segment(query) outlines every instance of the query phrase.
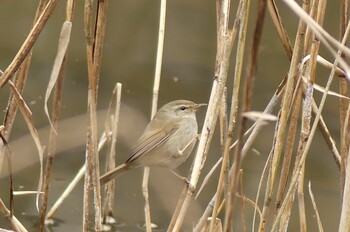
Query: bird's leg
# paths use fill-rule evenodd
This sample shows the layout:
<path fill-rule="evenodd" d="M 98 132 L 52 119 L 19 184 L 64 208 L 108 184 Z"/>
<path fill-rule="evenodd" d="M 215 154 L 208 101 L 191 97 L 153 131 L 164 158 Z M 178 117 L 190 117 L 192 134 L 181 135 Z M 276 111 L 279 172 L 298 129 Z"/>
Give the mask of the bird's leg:
<path fill-rule="evenodd" d="M 201 134 L 197 134 L 196 136 L 192 138 L 188 144 L 182 149 L 178 151 L 181 156 L 183 153 L 192 143 L 193 142 L 198 139 L 199 139 L 199 138 Z"/>
<path fill-rule="evenodd" d="M 189 185 L 189 181 L 188 178 L 185 177 L 178 174 L 173 170 L 169 169 L 172 173 L 183 181 L 184 181 L 186 185 Z"/>

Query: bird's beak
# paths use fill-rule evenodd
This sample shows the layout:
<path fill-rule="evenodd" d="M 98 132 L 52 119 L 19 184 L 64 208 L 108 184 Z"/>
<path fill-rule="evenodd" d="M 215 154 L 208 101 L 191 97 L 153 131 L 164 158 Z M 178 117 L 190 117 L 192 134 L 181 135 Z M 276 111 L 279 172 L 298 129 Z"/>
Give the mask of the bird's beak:
<path fill-rule="evenodd" d="M 201 107 L 206 106 L 208 105 L 205 103 L 202 103 L 194 105 L 194 109 L 197 110 Z"/>

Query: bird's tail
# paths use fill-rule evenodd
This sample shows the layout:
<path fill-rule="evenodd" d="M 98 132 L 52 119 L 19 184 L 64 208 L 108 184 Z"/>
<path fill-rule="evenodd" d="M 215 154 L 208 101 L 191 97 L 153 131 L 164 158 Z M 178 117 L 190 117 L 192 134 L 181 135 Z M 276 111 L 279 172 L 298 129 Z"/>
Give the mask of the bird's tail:
<path fill-rule="evenodd" d="M 130 166 L 124 163 L 125 164 L 122 164 L 113 169 L 106 173 L 102 176 L 100 178 L 100 183 L 101 185 L 105 184 L 110 181 L 115 177 L 118 175 L 122 174 L 122 173 L 130 168 Z"/>

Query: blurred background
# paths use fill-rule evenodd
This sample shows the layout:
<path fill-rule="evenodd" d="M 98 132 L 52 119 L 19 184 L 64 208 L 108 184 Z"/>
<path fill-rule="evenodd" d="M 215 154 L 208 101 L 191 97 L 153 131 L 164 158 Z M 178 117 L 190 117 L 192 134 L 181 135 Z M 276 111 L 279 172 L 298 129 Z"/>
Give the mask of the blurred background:
<path fill-rule="evenodd" d="M 115 84 L 119 82 L 123 84 L 121 116 L 117 147 L 117 164 L 124 162 L 129 155 L 131 147 L 143 130 L 150 118 L 153 80 L 155 67 L 160 1 L 130 0 L 126 1 L 109 1 L 107 27 L 99 88 L 98 103 L 99 136 L 103 131 L 106 112 Z M 215 1 L 179 0 L 168 2 L 164 53 L 159 98 L 159 106 L 176 99 L 186 99 L 201 103 L 208 101 L 214 74 L 216 47 L 216 18 Z M 87 97 L 88 87 L 85 40 L 83 26 L 83 1 L 78 1 L 75 9 L 71 39 L 68 51 L 68 58 L 60 125 L 58 130 L 59 138 L 49 198 L 49 206 L 53 203 L 83 164 L 85 158 Z M 49 123 L 44 113 L 44 98 L 56 52 L 61 27 L 65 17 L 65 2 L 60 0 L 34 47 L 31 65 L 23 95 L 33 114 L 34 121 L 44 145 L 48 144 Z M 310 179 L 325 231 L 334 231 L 338 228 L 340 207 L 339 176 L 338 170 L 327 147 L 318 133 L 307 160 L 306 164 L 305 185 Z M 288 71 L 289 61 L 267 12 L 261 46 L 259 63 L 253 95 L 252 110 L 263 111 L 269 100 Z M 5 70 L 12 60 L 25 39 L 31 28 L 38 1 L 28 0 L 2 0 L 0 4 L 0 69 Z M 10 144 L 16 154 L 13 158 L 15 190 L 36 190 L 38 182 L 39 164 L 36 148 L 21 114 L 18 113 L 10 140 Z M 143 223 L 143 198 L 141 190 L 142 168 L 128 172 L 117 179 L 116 215 L 120 225 L 114 227 L 115 231 L 139 231 L 138 226 Z M 168 171 L 155 167 L 151 170 L 150 183 L 150 199 L 152 219 L 164 231 L 168 224 L 184 184 Z M 266 125 L 255 143 L 254 148 L 243 162 L 243 190 L 248 198 L 255 199 L 258 183 L 272 143 L 274 124 Z M 82 222 L 82 204 L 83 182 L 81 182 L 58 211 L 55 217 L 58 221 L 47 231 L 80 231 Z M 184 227 L 184 231 L 190 231 L 201 215 L 216 189 L 217 171 L 197 200 L 193 199 Z M 35 205 L 35 196 L 17 196 L 15 200 L 15 214 L 30 231 L 35 231 L 37 216 Z M 323 114 L 331 132 L 335 139 L 339 138 L 338 99 L 330 96 Z M 332 2 L 327 8 L 325 27 L 333 36 L 338 37 L 338 19 L 333 12 L 339 12 L 338 3 Z M 280 11 L 293 44 L 298 21 L 284 4 L 278 4 Z M 200 181 L 220 157 L 219 137 L 216 133 Z M 7 168 L 5 164 L 0 173 L 0 196 L 8 205 L 8 191 Z M 308 194 L 306 200 L 308 225 L 311 232 L 318 227 Z M 6 85 L 0 91 L 0 108 L 3 119 L 9 92 Z M 250 231 L 253 212 L 252 207 L 246 204 L 244 217 L 248 231 Z M 317 83 L 323 86 L 330 72 L 319 67 L 317 71 Z M 298 231 L 299 226 L 297 209 L 295 206 L 289 231 Z M 232 91 L 233 69 L 235 54 L 235 48 L 232 55 L 232 65 L 227 84 L 230 97 Z M 193 156 L 179 168 L 179 173 L 187 175 Z M 254 24 L 256 8 L 255 1 L 251 2 L 250 25 Z M 205 110 L 197 112 L 200 126 L 203 122 Z M 7 222 L 0 215 L 0 228 L 7 228 Z M 333 60 L 327 51 L 322 48 L 320 54 Z M 105 148 L 101 153 L 101 167 L 104 167 Z M 245 48 L 248 59 L 251 37 Z M 239 223 L 234 227 L 241 232 L 243 225 Z M 236 1 L 232 6 L 232 19 L 236 9 Z M 248 38 L 254 29 L 250 26 Z M 316 92 L 315 96 L 317 100 L 321 94 Z M 335 79 L 334 91 L 338 85 Z"/>

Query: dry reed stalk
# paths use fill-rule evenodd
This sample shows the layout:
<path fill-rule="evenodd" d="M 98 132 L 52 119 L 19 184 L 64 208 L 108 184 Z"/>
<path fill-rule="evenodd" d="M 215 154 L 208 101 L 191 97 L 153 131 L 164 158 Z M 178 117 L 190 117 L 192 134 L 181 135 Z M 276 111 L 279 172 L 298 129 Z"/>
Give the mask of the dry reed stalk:
<path fill-rule="evenodd" d="M 112 111 L 112 105 L 113 99 L 111 100 L 109 109 L 107 114 L 106 127 L 106 131 L 109 131 L 111 135 L 107 136 L 110 143 L 108 154 L 106 161 L 106 172 L 114 168 L 115 166 L 115 161 L 117 136 L 119 121 L 120 112 L 121 104 L 121 97 L 122 85 L 121 83 L 117 83 L 113 91 L 113 96 L 115 99 L 115 109 L 113 114 Z M 103 205 L 103 222 L 106 223 L 107 216 L 114 217 L 114 199 L 115 179 L 106 184 L 105 190 L 105 194 Z"/>
<path fill-rule="evenodd" d="M 311 30 L 307 30 L 305 37 L 304 51 L 309 50 L 310 45 L 311 47 L 311 53 L 312 61 L 309 62 L 309 66 L 306 70 L 307 74 L 301 74 L 304 75 L 310 76 L 303 108 L 303 117 L 302 132 L 299 145 L 299 152 L 302 152 L 306 142 L 308 140 L 309 136 L 311 117 L 312 99 L 313 86 L 317 59 L 317 55 L 319 44 L 317 39 L 312 40 L 311 33 Z M 306 220 L 304 200 L 303 185 L 303 179 L 301 179 L 298 186 L 298 192 L 300 220 L 300 225 L 301 231 L 306 231 Z M 282 165 L 282 172 L 280 185 L 278 191 L 278 195 L 276 209 L 278 210 L 280 204 L 283 199 L 283 195 L 285 190 L 286 182 L 286 178 L 289 172 Z M 321 23 L 324 13 L 325 5 L 321 2 L 319 7 L 318 1 L 313 1 L 311 6 L 310 15 L 316 18 Z M 288 227 L 289 220 L 291 207 L 293 200 L 287 200 L 288 204 L 288 210 L 284 211 L 283 218 L 280 223 L 280 231 L 286 231 Z M 291 154 L 292 144 L 287 143 L 286 150 L 289 151 L 285 157 L 287 157 L 287 163 L 290 158 L 288 158 Z M 300 104 L 300 97 L 299 92 L 298 96 L 295 107 L 298 109 Z M 295 125 L 295 120 L 292 115 L 292 120 L 290 125 Z M 303 176 L 303 172 L 301 172 L 300 176 Z M 296 131 L 292 130 L 293 134 Z M 296 156 L 300 158 L 300 155 Z M 290 135 L 294 137 L 291 133 Z M 283 165 L 286 163 L 284 161 Z M 295 115 L 295 112 L 292 114 Z M 311 41 L 313 41 L 311 45 Z"/>
<path fill-rule="evenodd" d="M 254 209 L 254 213 L 252 223 L 252 231 L 255 231 L 256 211 L 257 213 L 258 209 L 257 208 L 259 200 L 261 190 L 262 190 L 263 181 L 266 176 L 268 172 L 268 169 L 270 165 L 272 157 L 274 144 L 273 143 L 272 149 L 269 154 L 266 161 L 264 166 L 262 172 L 257 189 L 257 191 L 255 201 L 256 206 Z M 259 211 L 260 212 L 260 216 L 259 229 L 261 229 L 263 232 L 265 229 L 266 221 L 262 221 L 263 219 L 262 211 Z M 275 132 L 276 132 L 278 127 L 278 125 L 276 125 L 275 128 Z"/>
<path fill-rule="evenodd" d="M 317 55 L 317 62 L 325 67 L 329 69 L 331 69 L 333 68 L 333 64 L 330 62 L 326 60 L 326 59 L 319 55 Z M 346 75 L 345 71 L 344 71 L 338 67 L 336 69 L 336 75 L 342 78 L 343 79 L 345 79 Z M 303 59 L 301 63 L 303 64 L 307 62 L 306 61 L 310 59 L 310 55 L 306 55 Z M 339 94 L 339 96 L 346 96 L 348 95 L 343 95 Z"/>
<path fill-rule="evenodd" d="M 288 132 L 286 143 L 285 154 L 284 154 L 279 183 L 276 199 L 276 209 L 278 212 L 281 202 L 283 201 L 288 179 L 294 145 L 298 122 L 300 109 L 301 108 L 302 94 L 302 87 L 300 83 L 300 81 L 296 88 L 296 93 L 291 116 Z"/>
<path fill-rule="evenodd" d="M 236 195 L 237 194 L 238 195 L 236 196 L 241 198 L 241 219 L 243 227 L 243 231 L 245 232 L 247 231 L 246 224 L 244 217 L 245 203 L 245 198 L 243 188 L 243 170 L 241 169 L 239 173 L 239 180 L 240 196 L 237 191 Z"/>
<path fill-rule="evenodd" d="M 266 124 L 266 123 L 263 117 L 268 115 L 272 110 L 276 103 L 278 96 L 275 95 L 271 100 L 268 105 L 262 114 L 261 112 L 258 118 L 252 126 L 245 132 L 244 137 L 249 136 L 247 140 L 250 143 L 245 143 L 245 146 L 243 147 L 241 157 L 242 155 L 242 160 L 244 159 L 254 140 L 259 133 L 262 128 L 262 126 Z M 224 157 L 220 157 L 217 162 L 213 165 L 211 169 L 204 178 L 202 184 L 196 194 L 195 199 L 196 197 L 197 199 L 201 192 L 209 181 L 212 175 L 217 168 L 222 162 Z M 238 140 L 236 140 L 229 148 L 230 152 L 238 143 Z"/>
<path fill-rule="evenodd" d="M 149 201 L 148 184 L 149 180 L 150 168 L 148 167 L 144 167 L 143 178 L 142 182 L 142 186 L 141 186 L 144 199 L 144 204 L 145 222 L 144 227 L 145 227 L 147 232 L 153 231 L 152 230 L 152 226 L 150 208 Z"/>
<path fill-rule="evenodd" d="M 341 214 L 339 228 L 339 232 L 346 231 L 350 230 L 350 196 L 349 191 L 350 191 L 349 187 L 350 179 L 350 161 L 349 156 L 350 150 L 349 145 L 349 141 L 345 140 L 350 137 L 349 135 L 350 115 L 350 108 L 348 105 L 346 112 L 343 123 L 343 128 L 341 132 L 342 137 L 341 138 L 342 143 L 341 144 L 341 171 L 340 175 L 341 179 L 341 194 L 342 192 L 341 201 L 342 204 L 341 209 Z M 350 24 L 348 24 L 347 29 L 344 34 L 344 38 L 346 38 Z M 348 149 L 346 154 L 346 149 Z"/>
<path fill-rule="evenodd" d="M 89 0 L 85 0 L 84 23 L 87 53 L 88 75 L 89 82 L 88 101 L 88 126 L 87 137 L 86 160 L 87 171 L 85 175 L 84 190 L 83 231 L 89 231 L 89 216 L 90 194 L 91 190 L 93 190 L 95 219 L 95 231 L 101 231 L 102 225 L 102 219 L 101 198 L 99 176 L 99 165 L 97 141 L 97 120 L 96 111 L 97 103 L 98 87 L 102 57 L 107 15 L 108 0 L 98 1 L 96 5 L 96 17 L 94 22 L 92 22 L 92 14 L 93 2 Z"/>
<path fill-rule="evenodd" d="M 245 143 L 242 150 L 242 157 L 243 159 L 246 155 L 249 149 L 252 147 L 253 143 L 257 136 L 260 132 L 262 128 L 265 124 L 263 119 L 259 119 L 254 123 L 253 127 L 252 125 L 253 130 L 248 138 Z M 265 108 L 263 112 L 264 114 L 268 114 L 273 112 L 273 110 L 277 104 L 284 90 L 285 85 L 286 81 L 287 78 L 284 78 L 273 95 L 268 104 Z M 232 149 L 232 146 L 229 148 Z"/>
<path fill-rule="evenodd" d="M 241 157 L 242 155 L 242 161 L 247 153 L 247 152 L 251 147 L 256 137 L 259 133 L 261 130 L 263 125 L 266 125 L 266 121 L 268 121 L 272 118 L 276 119 L 273 115 L 269 114 L 273 109 L 277 102 L 279 96 L 276 95 L 275 94 L 265 109 L 263 113 L 257 113 L 257 117 L 254 118 L 255 122 L 244 134 L 244 138 L 249 135 L 248 139 L 249 143 L 245 143 L 244 148 L 243 146 Z M 195 197 L 195 200 L 199 196 L 201 192 L 209 181 L 212 175 L 222 162 L 224 157 L 220 157 L 217 162 L 213 165 L 211 169 L 204 178 L 204 179 Z M 237 143 L 238 145 L 238 140 L 237 140 L 228 148 L 231 150 L 236 147 Z M 248 114 L 244 114 L 249 116 L 249 112 Z M 250 112 L 250 113 L 254 113 L 255 112 Z M 270 118 L 267 117 L 272 117 Z"/>
<path fill-rule="evenodd" d="M 342 198 L 341 216 L 340 218 L 339 229 L 338 232 L 349 231 L 350 229 L 350 183 L 349 185 L 350 177 L 350 159 L 348 158 L 347 160 L 345 173 L 344 186 Z M 349 149 L 348 156 L 350 152 L 350 150 Z M 350 108 L 349 106 L 348 110 Z M 350 113 L 346 114 L 349 115 L 349 114 Z M 346 118 L 349 119 L 349 118 L 350 117 Z"/>
<path fill-rule="evenodd" d="M 310 49 L 313 42 L 312 39 L 314 36 L 313 32 L 312 31 L 309 27 L 307 27 L 305 32 L 304 47 L 304 51 L 303 56 L 306 56 L 306 54 L 310 53 Z M 305 8 L 305 13 L 307 13 L 311 19 L 316 20 L 317 16 L 316 17 L 317 13 L 319 4 L 319 0 L 315 0 L 308 3 L 307 2 L 308 6 L 306 10 Z"/>
<path fill-rule="evenodd" d="M 286 199 L 290 199 L 293 195 L 298 182 L 300 177 L 300 172 L 305 162 L 306 157 L 308 153 L 311 143 L 313 137 L 320 119 L 321 113 L 325 103 L 325 101 L 328 95 L 328 91 L 333 80 L 334 75 L 339 62 L 340 56 L 350 28 L 348 27 L 342 41 L 342 45 L 339 49 L 334 63 L 334 67 L 332 69 L 323 95 L 319 107 L 319 111 L 316 116 L 310 131 L 310 135 L 308 140 L 305 145 L 305 147 L 301 153 L 300 162 L 296 164 L 295 172 L 293 174 L 290 185 L 288 191 L 286 195 Z M 279 223 L 281 216 L 281 212 L 283 212 L 286 206 L 285 201 L 281 207 L 280 211 L 277 215 L 273 224 L 272 231 L 277 231 L 277 224 Z M 342 211 L 342 216 L 346 217 L 347 213 L 350 212 L 346 210 Z M 309 27 L 309 20 L 308 22 L 307 21 Z M 342 230 L 345 231 L 347 230 Z"/>
<path fill-rule="evenodd" d="M 345 174 L 348 151 L 350 146 L 350 132 L 347 130 L 340 130 L 340 149 L 342 160 L 340 168 L 341 191 L 343 195 L 345 180 Z M 344 36 L 346 28 L 348 24 L 349 16 L 349 2 L 345 0 L 341 0 L 340 3 L 340 27 L 339 38 L 342 38 Z M 349 107 L 349 101 L 341 98 L 340 101 L 339 111 L 340 115 L 340 128 L 347 128 L 343 126 L 350 123 L 346 121 L 346 113 Z M 345 96 L 349 96 L 349 88 L 347 82 L 344 77 L 344 79 L 340 80 L 339 85 L 339 90 L 340 94 Z M 342 53 L 342 57 L 345 61 L 349 57 Z"/>
<path fill-rule="evenodd" d="M 311 104 L 314 104 L 312 96 L 312 91 L 315 80 L 314 81 L 316 63 L 317 59 L 317 54 L 319 43 L 317 40 L 312 40 L 314 41 L 311 47 L 311 54 L 312 60 L 309 64 L 308 70 L 310 70 L 309 78 L 308 91 L 306 91 L 306 98 L 304 106 L 304 115 L 306 111 L 308 116 L 304 118 L 302 130 L 303 131 L 299 151 L 302 152 L 305 145 L 306 141 L 309 136 L 309 132 L 310 130 L 308 125 L 310 124 L 311 113 L 310 112 L 312 107 L 316 108 Z M 322 19 L 324 14 L 325 4 L 324 2 L 320 2 L 320 7 L 316 6 L 313 6 L 312 9 L 318 9 L 316 10 L 311 10 L 316 15 L 316 20 L 322 25 Z M 305 214 L 302 209 L 300 220 L 304 232 L 306 229 Z M 320 127 L 324 134 L 325 134 L 325 126 L 321 125 Z M 329 147 L 332 147 L 332 142 L 328 140 Z M 336 156 L 336 149 L 331 149 L 335 151 L 331 153 Z M 298 190 L 299 196 L 302 194 L 300 189 Z M 300 208 L 305 208 L 302 202 Z M 281 221 L 281 225 L 286 224 Z M 288 201 L 290 205 L 291 200 L 288 200 Z M 326 139 L 328 135 L 324 135 Z M 285 231 L 285 228 L 280 230 Z M 320 122 L 322 125 L 322 119 Z M 301 158 L 301 155 L 297 156 Z M 299 187 L 302 185 L 299 183 Z"/>
<path fill-rule="evenodd" d="M 95 132 L 97 126 L 95 117 L 94 112 L 96 112 L 96 97 L 97 95 L 96 90 L 97 86 L 95 82 L 96 77 L 93 70 L 94 68 L 93 63 L 93 39 L 91 35 L 91 14 L 92 2 L 85 0 L 85 12 L 84 16 L 87 50 L 88 74 L 89 83 L 88 98 L 88 123 L 87 142 L 85 163 L 87 168 L 86 167 L 84 186 L 83 216 L 83 231 L 89 231 L 89 220 L 90 196 L 91 189 L 94 188 L 94 183 L 93 179 L 95 179 L 95 183 L 98 185 L 97 177 L 94 178 L 94 165 L 95 161 L 94 157 L 96 152 L 94 144 L 96 135 Z M 97 223 L 96 226 L 97 231 L 99 231 L 102 225 Z M 95 203 L 99 204 L 100 200 Z M 98 171 L 95 166 L 95 171 Z"/>
<path fill-rule="evenodd" d="M 264 224 L 266 223 L 272 196 L 274 186 L 278 168 L 282 152 L 283 142 L 285 139 L 285 137 L 287 122 L 289 116 L 291 103 L 293 98 L 294 87 L 298 73 L 298 64 L 302 54 L 304 39 L 305 24 L 300 20 L 295 44 L 293 50 L 293 54 L 287 80 L 282 103 L 281 111 L 281 115 L 279 119 L 277 131 L 275 135 L 275 147 L 273 151 L 273 157 L 271 163 L 270 171 L 267 182 L 263 211 L 262 212 L 262 223 L 259 227 L 259 231 L 264 231 L 265 226 Z M 303 8 L 306 9 L 306 5 L 304 1 Z"/>
<path fill-rule="evenodd" d="M 201 231 L 199 232 L 221 232 L 223 231 L 222 226 L 221 220 L 219 218 L 211 219 L 213 218 L 208 218 L 208 219 L 205 224 Z"/>
<path fill-rule="evenodd" d="M 337 40 L 333 37 L 324 29 L 311 18 L 296 2 L 289 0 L 283 0 L 284 3 L 301 19 L 305 22 L 306 22 L 308 26 L 334 57 L 338 56 L 339 49 L 344 55 L 350 55 L 350 48 L 347 47 L 342 43 Z M 350 81 L 350 77 L 349 75 L 350 71 L 350 67 L 349 66 L 343 59 L 339 59 L 338 62 L 341 67 L 345 72 L 346 73 L 345 78 L 346 76 L 347 81 Z"/>
<path fill-rule="evenodd" d="M 57 136 L 58 122 L 60 113 L 62 96 L 63 84 L 64 78 L 65 62 L 62 67 L 56 84 L 55 93 L 53 98 L 52 121 L 52 128 L 50 129 L 50 133 L 48 149 L 48 156 L 46 162 L 46 168 L 45 166 L 43 185 L 41 190 L 43 193 L 41 200 L 39 218 L 39 231 L 43 231 L 44 227 L 47 207 L 50 182 L 51 178 L 53 161 L 55 156 L 56 150 Z"/>
<path fill-rule="evenodd" d="M 261 130 L 264 123 L 262 119 L 260 118 L 246 131 L 245 136 L 247 136 L 250 132 L 250 134 L 246 141 L 242 150 L 242 159 L 244 159 L 247 153 L 252 146 L 254 141 Z M 283 91 L 286 81 L 285 77 L 280 84 L 264 110 L 263 113 L 271 113 L 276 105 Z M 214 195 L 208 204 L 204 212 L 196 226 L 194 231 L 198 232 L 202 228 L 213 209 L 214 202 L 216 201 L 216 193 Z M 210 177 L 210 176 L 219 165 L 222 161 L 222 157 L 218 161 L 210 171 L 205 178 L 201 187 L 196 196 L 197 197 L 207 181 Z M 231 150 L 238 144 L 236 140 L 230 147 Z M 232 174 L 233 167 L 231 167 L 229 173 Z"/>
<path fill-rule="evenodd" d="M 320 118 L 320 122 L 318 126 L 321 133 L 332 154 L 338 168 L 340 169 L 341 161 L 341 157 L 338 150 L 337 149 L 335 141 L 332 137 L 322 116 Z M 319 111 L 315 102 L 314 100 L 312 105 L 313 109 L 313 112 L 314 116 L 318 114 L 316 113 Z"/>
<path fill-rule="evenodd" d="M 300 74 L 307 77 L 307 81 L 306 86 L 304 92 L 304 100 L 303 104 L 301 132 L 297 157 L 301 157 L 301 153 L 302 153 L 307 142 L 310 138 L 310 130 L 313 98 L 314 86 L 316 75 L 316 71 L 317 57 L 319 49 L 319 42 L 316 37 L 312 34 L 310 29 L 308 29 L 306 35 L 304 49 L 305 53 L 308 51 L 311 43 L 310 54 L 310 59 L 305 69 L 306 70 Z M 304 178 L 305 166 L 302 166 L 300 173 L 300 178 L 298 184 L 298 190 L 297 190 L 299 206 L 299 211 L 300 231 L 307 231 L 306 215 L 305 211 L 304 188 Z M 313 18 L 322 26 L 326 5 L 326 1 L 313 1 L 310 10 L 310 16 Z"/>
<path fill-rule="evenodd" d="M 263 27 L 266 10 L 267 6 L 267 1 L 259 1 L 257 12 L 257 17 L 253 34 L 253 40 L 251 48 L 251 52 L 248 65 L 249 69 L 246 79 L 245 87 L 244 91 L 242 108 L 240 112 L 242 116 L 241 122 L 238 128 L 239 134 L 237 147 L 234 153 L 234 165 L 232 175 L 230 190 L 230 197 L 226 200 L 228 201 L 226 210 L 224 226 L 224 231 L 233 231 L 233 218 L 235 206 L 236 197 L 236 193 L 238 188 L 239 175 L 239 171 L 241 166 L 242 157 L 243 141 L 246 128 L 247 128 L 248 118 L 243 116 L 243 113 L 250 111 L 251 101 L 252 92 L 257 69 L 259 49 Z"/>
<path fill-rule="evenodd" d="M 219 213 L 218 211 L 220 203 L 222 191 L 223 191 L 223 186 L 226 186 L 225 190 L 227 191 L 229 184 L 228 174 L 229 164 L 229 147 L 231 142 L 228 138 L 228 136 L 233 137 L 233 130 L 229 136 L 229 131 L 227 119 L 227 90 L 225 89 L 222 99 L 220 111 L 220 127 L 222 154 L 222 163 L 221 167 L 220 174 L 215 195 L 217 196 L 211 216 L 212 220 L 206 220 L 210 222 L 209 224 L 208 231 L 214 231 L 214 225 L 215 227 L 217 217 Z M 234 123 L 230 120 L 230 126 Z M 225 192 L 225 196 L 227 196 L 228 192 Z M 227 149 L 224 148 L 228 147 Z"/>
<path fill-rule="evenodd" d="M 318 126 L 324 139 L 332 154 L 337 166 L 340 169 L 341 158 L 335 144 L 335 142 L 328 130 L 327 126 L 324 121 L 322 115 L 320 118 L 320 122 Z M 326 67 L 331 69 L 333 65 L 329 62 L 323 58 L 321 56 L 317 55 L 317 62 Z M 340 77 L 341 77 L 340 80 L 344 80 L 343 76 L 344 78 L 345 72 L 338 68 L 336 68 L 336 75 Z M 349 99 L 349 98 L 343 95 L 335 93 L 331 91 L 330 90 L 327 94 L 336 96 L 342 99 Z M 318 110 L 317 106 L 314 100 L 313 101 L 312 106 L 313 110 L 312 114 L 317 114 Z M 324 88 L 321 87 L 314 83 L 313 87 L 317 90 L 324 92 Z M 306 62 L 306 60 L 310 60 L 310 55 L 308 55 L 303 59 L 302 64 Z M 307 82 L 306 78 L 303 77 L 304 82 Z"/>
<path fill-rule="evenodd" d="M 160 4 L 160 13 L 159 22 L 158 39 L 157 48 L 156 61 L 154 81 L 153 87 L 152 108 L 151 115 L 151 119 L 153 118 L 157 111 L 158 97 L 159 93 L 159 89 L 161 74 L 162 62 L 164 43 L 165 28 L 166 18 L 166 10 L 167 2 L 166 0 L 162 0 Z M 152 232 L 152 226 L 150 209 L 149 200 L 148 187 L 149 175 L 150 171 L 149 167 L 144 167 L 143 179 L 142 184 L 142 191 L 145 201 L 144 209 L 145 217 L 145 226 L 147 232 Z"/>
<path fill-rule="evenodd" d="M 268 0 L 268 9 L 273 22 L 275 26 L 282 43 L 284 48 L 285 48 L 288 58 L 291 59 L 293 51 L 292 50 L 290 40 L 288 36 L 287 32 L 285 28 L 281 17 L 278 10 L 275 0 Z"/>
<path fill-rule="evenodd" d="M 49 119 L 51 125 L 48 149 L 48 154 L 46 162 L 45 175 L 44 177 L 42 190 L 44 193 L 41 198 L 41 202 L 38 226 L 39 224 L 39 231 L 43 231 L 44 227 L 46 214 L 48 198 L 48 193 L 49 189 L 52 170 L 53 161 L 55 156 L 56 150 L 57 136 L 58 122 L 60 114 L 61 105 L 63 88 L 64 77 L 67 63 L 66 54 L 68 47 L 70 39 L 70 35 L 72 26 L 72 22 L 75 0 L 67 0 L 66 14 L 67 12 L 66 19 L 62 26 L 61 33 L 58 46 L 58 49 L 50 79 L 49 85 L 46 92 L 45 101 L 45 110 L 46 114 Z M 55 85 L 55 93 L 53 99 L 52 120 L 50 120 L 50 116 L 48 112 L 47 103 L 52 90 Z"/>
<path fill-rule="evenodd" d="M 341 136 L 341 171 L 340 175 L 341 179 L 341 190 L 342 194 L 341 201 L 342 205 L 341 210 L 341 215 L 339 227 L 339 232 L 343 231 L 350 230 L 350 196 L 349 192 L 350 172 L 350 165 L 349 152 L 350 154 L 349 141 L 347 140 L 350 136 L 349 128 L 350 122 L 350 108 L 348 104 L 345 114 L 343 123 L 343 128 L 341 131 L 342 138 Z M 346 38 L 349 31 L 349 25 L 348 23 L 343 38 Z"/>
<path fill-rule="evenodd" d="M 227 138 L 228 126 L 228 116 L 227 93 L 227 89 L 225 86 L 224 92 L 222 97 L 222 101 L 220 105 L 219 119 L 220 135 L 220 140 L 221 152 L 223 155 L 224 148 L 224 144 Z"/>
<path fill-rule="evenodd" d="M 214 204 L 216 200 L 216 194 L 214 194 L 214 195 L 207 205 L 207 206 L 204 212 L 196 225 L 193 230 L 193 232 L 201 232 L 202 229 L 205 225 L 212 212 L 214 205 Z"/>
<path fill-rule="evenodd" d="M 221 102 L 227 78 L 230 56 L 234 39 L 237 31 L 235 27 L 230 30 L 228 27 L 229 23 L 230 1 L 226 0 L 224 1 L 217 1 L 217 12 L 218 34 L 218 46 L 216 58 L 215 75 L 206 115 L 203 126 L 200 139 L 195 158 L 188 189 L 185 196 L 179 199 L 178 204 L 180 204 L 181 208 L 178 215 L 173 214 L 173 217 L 177 217 L 175 224 L 173 228 L 169 227 L 167 231 L 180 231 L 184 219 L 188 209 L 194 191 L 197 185 L 200 173 L 205 161 L 208 150 L 215 127 L 216 122 L 219 111 L 220 102 Z"/>
<path fill-rule="evenodd" d="M 177 216 L 178 216 L 182 207 L 182 204 L 177 203 L 176 207 L 174 211 L 170 222 L 168 226 L 167 231 L 170 232 L 174 227 L 177 220 Z M 186 184 L 183 189 L 179 199 L 184 199 L 186 195 L 188 190 L 188 186 Z M 196 231 L 195 229 L 194 231 Z M 206 218 L 205 219 L 206 221 Z"/>
<path fill-rule="evenodd" d="M 315 213 L 317 220 L 319 231 L 322 232 L 324 231 L 323 228 L 319 214 L 316 203 L 314 197 L 314 195 L 311 188 L 311 183 L 310 181 L 308 185 L 309 191 L 309 192 L 311 200 Z"/>
<path fill-rule="evenodd" d="M 239 97 L 244 57 L 244 52 L 245 48 L 249 14 L 250 4 L 250 0 L 246 1 L 240 1 L 238 8 L 240 9 L 238 15 L 240 21 L 239 30 L 239 37 L 237 47 L 236 61 L 235 68 L 234 81 L 233 88 L 234 90 L 232 96 L 230 114 L 229 118 L 228 133 L 227 139 L 225 142 L 225 148 L 224 153 L 223 164 L 220 177 L 224 178 L 225 182 L 227 182 L 225 185 L 226 190 L 225 195 L 225 213 L 224 230 L 228 230 L 227 223 L 230 219 L 230 214 L 233 215 L 234 209 L 234 201 L 232 200 L 236 198 L 237 187 L 235 185 L 234 181 L 238 180 L 238 176 L 235 176 L 235 174 L 231 175 L 231 184 L 230 182 L 228 173 L 226 174 L 224 173 L 228 171 L 229 159 L 229 155 L 230 147 L 232 143 L 234 130 L 236 128 L 236 124 L 238 112 Z M 237 161 L 237 156 L 240 156 L 239 160 L 241 160 L 241 154 L 236 153 L 235 161 L 234 164 L 235 170 L 239 170 L 239 164 Z M 217 195 L 220 196 L 220 189 L 223 187 L 218 185 L 217 191 Z M 218 198 L 214 206 L 218 207 L 219 200 Z M 240 142 L 238 139 L 238 145 Z M 214 211 L 216 214 L 218 213 Z"/>
<path fill-rule="evenodd" d="M 210 225 L 210 231 L 214 228 L 215 222 L 218 212 L 222 189 L 225 187 L 226 210 L 227 208 L 228 210 L 230 202 L 227 198 L 231 194 L 236 194 L 229 191 L 230 184 L 229 179 L 229 157 L 230 147 L 233 140 L 234 130 L 236 126 L 237 116 L 238 112 L 239 98 L 240 89 L 245 46 L 248 22 L 250 4 L 250 0 L 246 1 L 240 1 L 239 4 L 236 17 L 236 25 L 233 27 L 239 27 L 239 34 L 236 57 L 235 72 L 234 77 L 233 92 L 231 102 L 231 107 L 229 117 L 229 122 L 223 146 L 223 159 L 218 183 L 216 193 L 215 195 L 217 196 L 214 206 L 212 214 L 212 219 Z M 221 107 L 226 107 L 225 96 Z M 224 112 L 225 116 L 228 113 Z M 238 25 L 238 21 L 240 22 Z"/>
<path fill-rule="evenodd" d="M 304 184 L 305 168 L 305 164 L 300 171 L 300 179 L 298 183 L 297 191 L 299 216 L 300 232 L 307 232 L 307 223 L 305 209 L 304 189 Z M 282 231 L 287 231 L 288 225 L 288 223 L 285 223 L 281 222 L 280 224 L 282 224 L 279 226 L 285 229 Z M 290 216 L 289 214 L 288 217 Z M 288 220 L 289 222 L 289 217 Z"/>

